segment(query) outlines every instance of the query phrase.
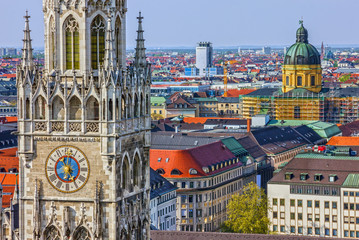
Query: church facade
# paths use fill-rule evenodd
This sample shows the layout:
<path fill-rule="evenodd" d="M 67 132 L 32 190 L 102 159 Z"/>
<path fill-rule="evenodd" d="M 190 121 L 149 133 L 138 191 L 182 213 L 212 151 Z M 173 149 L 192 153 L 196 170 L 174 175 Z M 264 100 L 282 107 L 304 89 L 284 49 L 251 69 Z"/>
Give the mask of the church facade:
<path fill-rule="evenodd" d="M 146 61 L 142 24 L 142 15 L 138 17 L 137 43 L 134 63 L 129 66 L 125 66 L 126 34 L 126 17 L 127 7 L 126 0 L 43 0 L 45 31 L 45 67 L 41 69 L 33 63 L 29 21 L 30 16 L 26 15 L 22 64 L 17 68 L 19 157 L 20 162 L 19 197 L 19 228 L 13 232 L 17 239 L 57 240 L 149 239 L 149 190 L 150 103 L 149 99 L 151 79 L 150 65 Z"/>

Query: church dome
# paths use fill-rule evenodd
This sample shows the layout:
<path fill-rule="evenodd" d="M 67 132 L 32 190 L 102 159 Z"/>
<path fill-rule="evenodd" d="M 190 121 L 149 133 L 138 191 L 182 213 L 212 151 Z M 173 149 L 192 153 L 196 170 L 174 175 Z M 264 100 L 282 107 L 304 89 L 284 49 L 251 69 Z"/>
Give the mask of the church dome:
<path fill-rule="evenodd" d="M 301 22 L 301 25 L 296 34 L 296 43 L 291 46 L 288 50 L 285 56 L 284 61 L 284 65 L 320 65 L 320 55 L 316 48 L 312 45 L 308 43 L 308 33 L 307 29 L 303 27 L 303 22 Z"/>

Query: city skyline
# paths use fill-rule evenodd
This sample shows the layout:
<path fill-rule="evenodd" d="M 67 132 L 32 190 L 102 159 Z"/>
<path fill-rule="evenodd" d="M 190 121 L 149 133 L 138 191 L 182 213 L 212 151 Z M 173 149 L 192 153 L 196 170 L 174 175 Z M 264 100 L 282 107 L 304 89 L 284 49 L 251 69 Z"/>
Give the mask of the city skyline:
<path fill-rule="evenodd" d="M 258 0 L 254 2 L 248 0 L 239 2 L 234 0 L 227 0 L 221 4 L 215 6 L 213 0 L 208 1 L 202 0 L 195 1 L 185 0 L 180 1 L 176 0 L 171 1 L 159 0 L 148 1 L 142 0 L 133 0 L 128 2 L 127 35 L 127 46 L 132 49 L 135 45 L 136 29 L 136 17 L 141 10 L 145 18 L 144 23 L 146 47 L 150 48 L 163 47 L 195 47 L 197 42 L 204 41 L 211 41 L 215 47 L 256 46 L 286 46 L 292 44 L 295 40 L 295 32 L 299 25 L 298 21 L 303 17 L 305 26 L 309 32 L 309 40 L 314 45 L 319 45 L 323 42 L 329 45 L 359 45 L 359 31 L 353 31 L 350 22 L 355 22 L 356 18 L 355 10 L 359 5 L 356 0 L 346 0 L 339 3 L 334 0 L 303 1 L 293 0 L 289 6 L 285 0 L 276 0 L 272 1 Z M 43 25 L 42 0 L 37 0 L 35 4 L 25 0 L 5 1 L 0 16 L 3 23 L 11 19 L 12 23 L 2 27 L 7 36 L 0 39 L 0 46 L 9 47 L 18 47 L 22 45 L 23 16 L 28 8 L 31 18 L 30 24 L 32 31 L 33 44 L 35 48 L 42 48 Z"/>

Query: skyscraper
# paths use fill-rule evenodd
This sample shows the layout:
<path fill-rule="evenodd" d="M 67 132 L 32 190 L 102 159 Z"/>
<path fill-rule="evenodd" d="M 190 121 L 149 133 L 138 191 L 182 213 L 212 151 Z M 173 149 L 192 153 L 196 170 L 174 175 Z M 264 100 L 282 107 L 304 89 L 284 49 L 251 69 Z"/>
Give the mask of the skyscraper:
<path fill-rule="evenodd" d="M 196 66 L 199 70 L 199 75 L 201 76 L 205 76 L 206 74 L 206 68 L 208 68 L 212 67 L 213 57 L 213 50 L 212 43 L 208 42 L 200 42 L 197 47 L 196 50 Z"/>
<path fill-rule="evenodd" d="M 17 68 L 19 149 L 20 169 L 20 189 L 19 193 L 20 209 L 19 239 L 25 240 L 36 239 L 56 240 L 65 239 L 83 240 L 118 239 L 149 239 L 149 190 L 150 103 L 149 99 L 151 79 L 150 66 L 146 61 L 142 24 L 142 15 L 138 17 L 137 45 L 134 64 L 129 67 L 125 66 L 126 33 L 125 28 L 127 5 L 125 0 L 56 1 L 44 0 L 43 5 L 45 24 L 45 66 L 43 72 L 34 64 L 32 51 L 29 22 L 30 17 L 26 15 L 22 64 Z"/>

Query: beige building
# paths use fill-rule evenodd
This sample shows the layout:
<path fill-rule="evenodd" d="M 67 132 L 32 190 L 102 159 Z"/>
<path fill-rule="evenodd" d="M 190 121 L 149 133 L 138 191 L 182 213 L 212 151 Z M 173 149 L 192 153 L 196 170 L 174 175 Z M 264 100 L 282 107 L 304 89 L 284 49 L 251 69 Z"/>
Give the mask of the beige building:
<path fill-rule="evenodd" d="M 25 16 L 26 22 L 22 62 L 17 68 L 18 106 L 19 110 L 18 123 L 20 171 L 19 212 L 19 228 L 12 231 L 13 239 L 29 240 L 50 239 L 54 240 L 71 239 L 77 240 L 108 239 L 149 239 L 149 156 L 150 134 L 150 66 L 146 61 L 142 24 L 142 16 L 138 18 L 139 22 L 134 66 L 127 69 L 118 68 L 125 63 L 125 27 L 127 7 L 126 1 L 57 1 L 43 0 L 45 27 L 45 67 L 42 74 L 33 61 L 29 22 L 29 16 Z"/>
<path fill-rule="evenodd" d="M 298 155 L 291 161 L 276 175 L 272 179 L 268 184 L 268 197 L 270 202 L 271 208 L 268 214 L 271 222 L 271 230 L 283 234 L 323 237 L 352 238 L 359 238 L 359 162 L 359 157 L 355 156 L 349 156 L 349 149 L 346 155 L 336 156 L 339 152 L 334 150 L 333 156 L 316 153 L 303 153 Z"/>

